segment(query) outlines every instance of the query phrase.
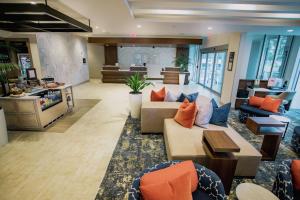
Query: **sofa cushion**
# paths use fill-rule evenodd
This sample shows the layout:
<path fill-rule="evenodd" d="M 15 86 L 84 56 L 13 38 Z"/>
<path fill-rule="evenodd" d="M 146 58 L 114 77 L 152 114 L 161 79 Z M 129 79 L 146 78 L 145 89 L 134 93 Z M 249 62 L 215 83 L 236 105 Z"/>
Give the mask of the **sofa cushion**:
<path fill-rule="evenodd" d="M 153 183 L 145 186 L 141 184 L 140 189 L 144 200 L 192 200 L 191 184 L 190 179 L 191 179 L 189 173 L 185 173 L 170 180 L 162 182 L 157 183 L 157 180 Z"/>
<path fill-rule="evenodd" d="M 180 106 L 174 118 L 174 120 L 180 124 L 184 127 L 188 128 L 192 128 L 194 124 L 196 115 L 197 113 L 197 108 L 195 102 L 189 103 L 189 102 L 186 98 L 183 103 Z"/>
<path fill-rule="evenodd" d="M 244 104 L 240 106 L 240 110 L 247 113 L 252 114 L 256 116 L 265 117 L 267 117 L 271 115 L 280 115 L 280 113 L 274 113 L 263 110 L 260 109 L 246 104 Z"/>
<path fill-rule="evenodd" d="M 172 180 L 177 177 L 187 173 L 190 175 L 190 179 L 191 187 L 190 192 L 194 192 L 197 189 L 198 185 L 198 176 L 193 162 L 191 161 L 184 161 L 168 167 L 166 168 L 151 172 L 146 174 L 142 176 L 141 181 L 141 186 L 144 186 L 156 183 L 160 183 Z"/>
<path fill-rule="evenodd" d="M 178 95 L 175 94 L 169 91 L 168 91 L 165 97 L 164 101 L 167 102 L 176 102 L 178 98 Z"/>
<path fill-rule="evenodd" d="M 198 93 L 197 91 L 196 93 L 194 93 L 187 95 L 183 93 L 181 93 L 177 100 L 178 102 L 182 102 L 186 99 L 190 100 L 189 101 L 189 102 L 193 102 L 197 99 Z"/>
<path fill-rule="evenodd" d="M 261 106 L 265 99 L 265 98 L 255 96 L 251 96 L 249 99 L 249 105 L 256 107 L 260 107 Z"/>
<path fill-rule="evenodd" d="M 165 95 L 165 87 L 163 87 L 163 88 L 157 91 L 153 91 L 152 89 L 151 93 L 151 101 L 164 101 Z"/>
<path fill-rule="evenodd" d="M 279 112 L 279 108 L 282 102 L 282 100 L 280 99 L 274 99 L 271 97 L 266 97 L 263 102 L 261 106 L 260 105 L 260 109 L 274 113 L 275 113 Z"/>
<path fill-rule="evenodd" d="M 187 129 L 183 127 L 177 123 L 172 119 L 165 119 L 164 126 L 164 135 L 168 158 L 170 160 L 193 160 L 205 166 L 206 160 L 206 155 L 205 150 L 202 143 L 203 130 L 208 130 L 194 125 L 192 129 Z M 208 129 L 213 130 L 221 130 L 225 131 L 228 135 L 240 148 L 240 152 L 236 152 L 233 154 L 237 157 L 238 161 L 235 174 L 237 176 L 255 176 L 261 159 L 261 153 L 257 150 L 238 133 L 233 129 L 229 126 L 225 127 L 209 124 Z"/>
<path fill-rule="evenodd" d="M 195 123 L 198 126 L 205 128 L 207 128 L 213 112 L 213 108 L 212 106 L 211 99 L 202 95 L 199 95 L 196 100 L 196 103 L 198 112 L 196 116 Z"/>
<path fill-rule="evenodd" d="M 291 164 L 291 171 L 293 184 L 295 189 L 299 191 L 300 191 L 300 160 L 293 160 Z"/>
<path fill-rule="evenodd" d="M 231 103 L 228 103 L 219 107 L 214 99 L 211 100 L 213 111 L 212 115 L 210 119 L 210 123 L 215 125 L 227 127 L 227 122 L 231 106 Z"/>

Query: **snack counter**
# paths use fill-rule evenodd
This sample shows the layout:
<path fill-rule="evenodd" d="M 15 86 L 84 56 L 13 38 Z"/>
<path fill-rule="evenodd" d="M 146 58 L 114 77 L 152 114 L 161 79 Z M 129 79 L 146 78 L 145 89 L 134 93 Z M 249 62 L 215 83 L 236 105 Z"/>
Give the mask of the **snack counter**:
<path fill-rule="evenodd" d="M 0 106 L 4 109 L 7 126 L 8 130 L 41 130 L 54 121 L 58 118 L 65 114 L 70 109 L 68 100 L 73 102 L 73 96 L 69 97 L 70 93 L 66 90 L 73 87 L 69 85 L 51 89 L 41 89 L 31 93 L 26 93 L 25 96 L 19 97 L 0 97 Z"/>

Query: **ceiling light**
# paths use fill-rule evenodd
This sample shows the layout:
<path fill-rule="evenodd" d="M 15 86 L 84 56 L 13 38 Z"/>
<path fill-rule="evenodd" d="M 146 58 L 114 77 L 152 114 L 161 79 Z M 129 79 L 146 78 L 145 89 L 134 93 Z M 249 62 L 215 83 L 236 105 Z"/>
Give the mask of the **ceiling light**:
<path fill-rule="evenodd" d="M 290 29 L 286 31 L 290 33 L 293 32 L 295 31 L 293 29 Z"/>
<path fill-rule="evenodd" d="M 208 30 L 212 30 L 214 28 L 212 27 L 208 27 Z"/>
<path fill-rule="evenodd" d="M 95 25 L 95 29 L 98 29 L 100 27 L 96 26 Z"/>
<path fill-rule="evenodd" d="M 31 1 L 30 4 L 35 5 L 36 3 L 37 2 Z"/>
<path fill-rule="evenodd" d="M 137 28 L 141 28 L 142 26 L 141 25 L 137 25 Z"/>

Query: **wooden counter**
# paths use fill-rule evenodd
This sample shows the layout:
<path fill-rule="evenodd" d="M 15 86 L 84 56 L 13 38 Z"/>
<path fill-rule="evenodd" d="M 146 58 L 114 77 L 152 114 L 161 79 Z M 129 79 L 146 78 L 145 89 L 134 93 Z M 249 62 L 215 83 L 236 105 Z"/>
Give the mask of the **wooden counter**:
<path fill-rule="evenodd" d="M 140 71 L 122 70 L 101 70 L 102 76 L 102 82 L 105 83 L 126 83 L 126 82 L 128 78 L 136 73 L 138 73 L 141 77 L 145 77 L 143 76 L 147 75 L 147 71 Z"/>
<path fill-rule="evenodd" d="M 65 114 L 68 110 L 68 106 L 66 97 L 67 95 L 65 91 L 65 86 L 60 86 L 62 87 L 54 88 L 61 91 L 62 101 L 48 108 L 43 110 L 40 101 L 41 97 L 37 96 L 29 96 L 36 94 L 34 93 L 27 94 L 23 97 L 0 97 L 0 107 L 3 107 L 5 114 L 6 121 L 8 130 L 41 130 L 49 124 L 61 116 Z M 48 91 L 46 89 L 40 91 Z"/>
<path fill-rule="evenodd" d="M 181 72 L 177 71 L 161 71 L 161 73 L 159 74 L 163 75 L 164 79 L 163 77 L 163 83 L 166 84 L 179 84 L 179 73 Z M 189 77 L 190 73 L 188 72 L 182 72 L 186 74 L 185 81 L 185 85 L 189 84 Z"/>

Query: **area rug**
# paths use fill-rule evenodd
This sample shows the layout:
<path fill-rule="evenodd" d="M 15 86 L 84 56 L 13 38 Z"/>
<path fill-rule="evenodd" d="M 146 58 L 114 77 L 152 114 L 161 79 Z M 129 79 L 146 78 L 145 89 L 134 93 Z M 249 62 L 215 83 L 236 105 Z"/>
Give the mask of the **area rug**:
<path fill-rule="evenodd" d="M 74 124 L 84 115 L 98 103 L 102 100 L 99 99 L 75 99 L 75 103 L 74 101 L 75 106 L 73 109 L 73 111 L 67 113 L 60 118 L 55 121 L 43 130 L 46 132 L 50 132 L 63 133 Z"/>
<path fill-rule="evenodd" d="M 162 135 L 153 134 L 141 135 L 140 128 L 140 121 L 129 117 L 127 120 L 121 135 L 117 144 L 98 192 L 95 199 L 98 200 L 123 199 L 127 199 L 128 191 L 131 185 L 133 178 L 137 176 L 142 170 L 162 162 L 167 161 L 166 148 L 165 150 L 164 140 Z M 300 112 L 293 111 L 287 114 L 292 117 L 292 121 L 285 139 L 281 144 L 275 161 L 262 161 L 255 179 L 234 179 L 229 199 L 236 199 L 235 193 L 235 189 L 237 185 L 243 182 L 253 182 L 271 190 L 276 173 L 278 164 L 287 159 L 297 158 L 298 157 L 292 150 L 288 144 L 291 137 L 293 127 L 300 124 Z M 262 137 L 256 136 L 249 131 L 244 124 L 241 124 L 238 120 L 238 112 L 234 110 L 230 112 L 229 124 L 237 131 L 248 141 L 258 149 L 259 149 L 262 141 Z"/>

